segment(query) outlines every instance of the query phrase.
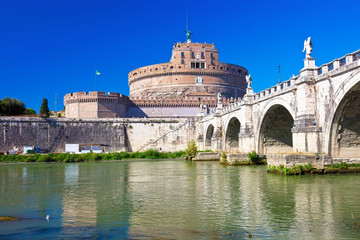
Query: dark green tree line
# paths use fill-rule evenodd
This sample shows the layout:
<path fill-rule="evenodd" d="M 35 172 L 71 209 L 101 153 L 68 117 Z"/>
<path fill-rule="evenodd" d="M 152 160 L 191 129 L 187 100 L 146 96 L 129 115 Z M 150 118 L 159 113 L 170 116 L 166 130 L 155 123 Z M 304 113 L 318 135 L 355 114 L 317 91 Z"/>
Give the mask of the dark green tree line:
<path fill-rule="evenodd" d="M 13 98 L 5 97 L 4 99 L 0 100 L 0 116 L 5 116 L 24 115 L 32 115 L 37 113 L 33 110 L 25 107 L 25 104 L 21 101 L 17 99 Z"/>

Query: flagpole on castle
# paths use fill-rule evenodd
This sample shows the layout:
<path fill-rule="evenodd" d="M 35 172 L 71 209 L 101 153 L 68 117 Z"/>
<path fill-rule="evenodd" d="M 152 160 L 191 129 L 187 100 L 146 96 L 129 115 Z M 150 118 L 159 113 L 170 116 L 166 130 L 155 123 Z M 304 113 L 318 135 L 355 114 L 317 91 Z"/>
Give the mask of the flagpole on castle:
<path fill-rule="evenodd" d="M 98 71 L 95 69 L 95 92 L 96 90 L 96 82 L 98 74 L 100 77 L 102 74 Z"/>

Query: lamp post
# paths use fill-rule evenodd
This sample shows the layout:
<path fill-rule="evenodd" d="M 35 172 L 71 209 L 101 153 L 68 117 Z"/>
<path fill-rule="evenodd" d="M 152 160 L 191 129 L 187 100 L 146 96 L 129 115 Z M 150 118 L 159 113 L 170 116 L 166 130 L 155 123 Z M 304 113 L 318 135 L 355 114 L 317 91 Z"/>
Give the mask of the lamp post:
<path fill-rule="evenodd" d="M 278 69 L 279 78 L 278 83 L 280 84 L 281 83 L 280 76 L 280 66 L 279 64 Z"/>

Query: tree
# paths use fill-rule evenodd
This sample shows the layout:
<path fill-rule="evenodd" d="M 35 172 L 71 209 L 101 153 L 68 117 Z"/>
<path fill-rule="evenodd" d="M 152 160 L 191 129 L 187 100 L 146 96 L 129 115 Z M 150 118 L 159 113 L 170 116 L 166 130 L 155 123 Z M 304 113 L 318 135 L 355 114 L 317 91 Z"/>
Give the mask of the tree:
<path fill-rule="evenodd" d="M 40 113 L 41 117 L 49 117 L 49 114 L 48 101 L 45 97 L 42 102 L 41 109 L 40 108 Z"/>
<path fill-rule="evenodd" d="M 27 115 L 35 115 L 36 113 L 36 111 L 32 109 L 28 108 L 26 108 L 25 113 Z"/>
<path fill-rule="evenodd" d="M 187 148 L 185 152 L 186 158 L 185 156 L 186 160 L 191 160 L 195 157 L 197 152 L 197 148 L 196 144 L 194 140 L 191 140 L 188 144 Z"/>
<path fill-rule="evenodd" d="M 17 99 L 13 98 L 6 97 L 2 100 L 0 100 L 0 115 L 7 116 L 17 115 L 21 115 L 25 113 L 25 104 Z"/>

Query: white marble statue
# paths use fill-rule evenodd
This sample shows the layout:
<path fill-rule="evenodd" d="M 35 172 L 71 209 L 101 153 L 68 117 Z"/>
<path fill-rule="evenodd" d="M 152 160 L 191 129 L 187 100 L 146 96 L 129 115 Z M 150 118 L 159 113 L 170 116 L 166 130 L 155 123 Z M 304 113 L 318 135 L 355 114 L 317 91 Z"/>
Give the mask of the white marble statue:
<path fill-rule="evenodd" d="M 220 92 L 217 94 L 217 96 L 218 104 L 222 103 L 222 96 Z"/>
<path fill-rule="evenodd" d="M 307 40 L 304 41 L 304 48 L 302 52 L 305 52 L 306 50 L 306 59 L 311 58 L 310 53 L 311 55 L 312 50 L 312 46 L 311 37 L 308 37 Z"/>
<path fill-rule="evenodd" d="M 247 88 L 251 88 L 252 81 L 251 74 L 247 75 L 246 76 L 245 79 L 246 77 Z"/>

